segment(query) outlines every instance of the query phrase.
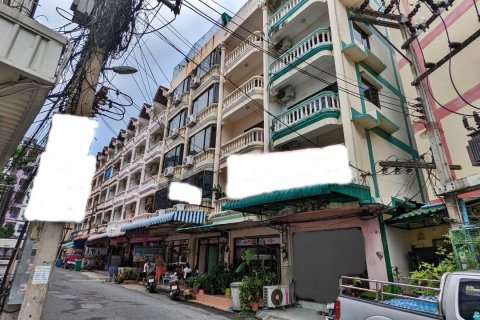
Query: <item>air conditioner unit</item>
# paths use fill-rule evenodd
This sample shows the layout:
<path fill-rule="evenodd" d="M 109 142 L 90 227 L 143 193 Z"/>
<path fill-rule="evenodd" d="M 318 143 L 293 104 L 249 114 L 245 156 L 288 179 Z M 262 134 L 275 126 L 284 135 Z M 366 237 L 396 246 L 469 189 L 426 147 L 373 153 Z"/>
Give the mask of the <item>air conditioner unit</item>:
<path fill-rule="evenodd" d="M 176 128 L 172 129 L 170 134 L 170 138 L 174 139 L 178 137 L 179 133 L 179 128 Z"/>
<path fill-rule="evenodd" d="M 183 164 L 186 167 L 192 167 L 194 163 L 194 156 L 190 155 L 185 158 L 184 157 Z"/>
<path fill-rule="evenodd" d="M 191 83 L 190 85 L 192 89 L 197 89 L 200 85 L 201 83 L 200 78 L 199 76 L 196 76 L 192 77 Z"/>
<path fill-rule="evenodd" d="M 275 308 L 290 305 L 291 303 L 290 291 L 288 286 L 276 285 L 278 286 L 263 286 L 263 300 L 265 304 L 268 308 Z"/>
<path fill-rule="evenodd" d="M 177 204 L 173 206 L 174 210 L 180 211 L 185 210 L 185 204 Z"/>
<path fill-rule="evenodd" d="M 181 102 L 181 96 L 178 94 L 177 94 L 173 96 L 172 104 L 176 106 L 177 105 Z"/>
<path fill-rule="evenodd" d="M 165 168 L 163 175 L 166 177 L 168 177 L 173 176 L 174 172 L 174 167 L 169 167 Z"/>
<path fill-rule="evenodd" d="M 289 86 L 279 90 L 276 96 L 277 99 L 283 102 L 286 102 L 294 98 L 295 96 L 295 92 L 293 87 L 289 85 Z"/>
<path fill-rule="evenodd" d="M 190 115 L 188 118 L 187 125 L 188 127 L 192 127 L 196 125 L 197 121 L 196 120 L 196 116 L 194 115 Z"/>

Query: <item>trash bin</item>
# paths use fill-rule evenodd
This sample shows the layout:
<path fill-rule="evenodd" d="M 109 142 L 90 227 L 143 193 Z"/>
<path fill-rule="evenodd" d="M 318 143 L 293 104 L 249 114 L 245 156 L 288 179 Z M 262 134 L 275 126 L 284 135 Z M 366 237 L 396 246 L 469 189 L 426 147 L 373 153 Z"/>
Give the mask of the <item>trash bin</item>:
<path fill-rule="evenodd" d="M 73 270 L 77 271 L 80 271 L 82 266 L 82 259 L 78 259 L 80 260 L 76 260 L 75 263 L 75 269 Z"/>
<path fill-rule="evenodd" d="M 235 311 L 241 311 L 240 291 L 240 286 L 241 282 L 235 282 L 230 284 L 232 300 L 232 309 Z"/>
<path fill-rule="evenodd" d="M 61 259 L 57 259 L 55 265 L 57 267 L 61 267 L 63 262 L 63 260 Z"/>

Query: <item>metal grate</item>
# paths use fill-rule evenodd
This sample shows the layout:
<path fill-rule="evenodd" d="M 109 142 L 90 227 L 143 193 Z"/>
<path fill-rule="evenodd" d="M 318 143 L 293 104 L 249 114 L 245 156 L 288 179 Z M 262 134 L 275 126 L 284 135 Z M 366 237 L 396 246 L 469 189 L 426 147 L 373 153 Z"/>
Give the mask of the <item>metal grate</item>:
<path fill-rule="evenodd" d="M 449 235 L 457 262 L 459 266 L 462 270 L 480 269 L 480 224 L 478 225 L 465 225 L 461 227 L 449 230 Z"/>

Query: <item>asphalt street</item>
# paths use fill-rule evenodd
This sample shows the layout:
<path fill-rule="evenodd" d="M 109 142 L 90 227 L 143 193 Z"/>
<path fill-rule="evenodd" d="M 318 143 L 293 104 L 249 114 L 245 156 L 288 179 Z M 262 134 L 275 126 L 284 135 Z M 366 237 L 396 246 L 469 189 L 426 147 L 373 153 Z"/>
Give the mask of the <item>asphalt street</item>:
<path fill-rule="evenodd" d="M 235 315 L 183 301 L 171 301 L 166 294 L 158 293 L 153 294 L 146 292 L 141 292 L 128 289 L 115 284 L 106 282 L 101 278 L 88 276 L 79 272 L 70 271 L 56 268 L 50 284 L 45 306 L 42 315 L 42 320 L 102 320 L 111 319 L 124 320 L 141 319 L 178 320 L 182 319 L 209 320 L 235 319 Z"/>

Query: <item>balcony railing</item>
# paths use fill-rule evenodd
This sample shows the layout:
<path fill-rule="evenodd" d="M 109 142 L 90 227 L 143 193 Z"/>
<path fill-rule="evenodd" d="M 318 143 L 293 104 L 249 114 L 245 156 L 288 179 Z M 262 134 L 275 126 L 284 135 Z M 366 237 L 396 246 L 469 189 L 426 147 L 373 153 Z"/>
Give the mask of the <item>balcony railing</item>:
<path fill-rule="evenodd" d="M 126 198 L 128 198 L 129 199 L 138 195 L 139 187 L 139 185 L 135 185 L 137 186 L 132 187 L 128 190 L 126 194 Z"/>
<path fill-rule="evenodd" d="M 144 191 L 150 188 L 152 188 L 156 186 L 156 180 L 152 177 L 148 177 L 143 183 L 142 181 L 141 187 L 141 191 Z"/>
<path fill-rule="evenodd" d="M 213 149 L 207 149 L 200 153 L 194 156 L 194 165 L 197 165 L 207 161 L 213 161 L 214 159 L 215 149 L 211 148 Z"/>
<path fill-rule="evenodd" d="M 268 22 L 270 27 L 269 32 L 271 33 L 273 29 L 277 27 L 280 23 L 293 13 L 306 2 L 309 0 L 290 0 L 285 3 L 278 8 L 270 17 Z"/>
<path fill-rule="evenodd" d="M 330 91 L 322 92 L 307 100 L 300 103 L 296 106 L 282 114 L 273 120 L 273 132 L 276 132 L 286 128 L 316 114 L 329 110 L 340 110 L 340 105 L 338 99 L 338 94 Z"/>
<path fill-rule="evenodd" d="M 196 116 L 197 123 L 200 123 L 204 120 L 211 116 L 215 116 L 217 115 L 218 105 L 217 103 L 214 103 L 212 104 L 203 110 L 199 112 Z"/>
<path fill-rule="evenodd" d="M 247 39 L 241 43 L 230 53 L 226 56 L 225 61 L 225 68 L 227 69 L 233 64 L 240 59 L 240 57 L 249 51 L 253 49 L 258 49 L 262 48 L 262 32 L 258 31 L 254 31 Z M 260 47 L 256 48 L 254 46 Z"/>
<path fill-rule="evenodd" d="M 142 155 L 135 159 L 135 160 L 131 166 L 130 167 L 130 172 L 133 172 L 142 167 L 144 163 L 143 154 Z"/>
<path fill-rule="evenodd" d="M 241 151 L 247 148 L 255 146 L 261 147 L 263 150 L 264 142 L 264 130 L 260 128 L 255 128 L 233 139 L 222 145 L 221 150 L 221 157 L 224 158 Z"/>
<path fill-rule="evenodd" d="M 147 152 L 146 153 L 146 158 L 149 159 L 153 158 L 159 155 L 160 155 L 162 147 L 162 142 L 160 141 L 151 146 Z"/>
<path fill-rule="evenodd" d="M 230 200 L 230 199 L 225 197 L 225 198 L 218 199 L 215 201 L 215 205 L 214 212 L 211 214 L 214 215 L 218 214 L 222 212 L 222 205 L 226 202 Z"/>
<path fill-rule="evenodd" d="M 225 97 L 224 100 L 223 111 L 226 112 L 234 105 L 238 102 L 244 99 L 249 99 L 249 97 L 254 91 L 259 90 L 263 90 L 264 86 L 264 80 L 262 76 L 254 76 L 235 90 Z"/>
<path fill-rule="evenodd" d="M 313 32 L 306 37 L 279 57 L 275 62 L 270 65 L 269 71 L 271 75 L 275 74 L 287 67 L 291 64 L 304 57 L 307 53 L 313 49 L 320 47 L 327 44 L 331 44 L 331 34 L 329 28 L 322 28 Z"/>

